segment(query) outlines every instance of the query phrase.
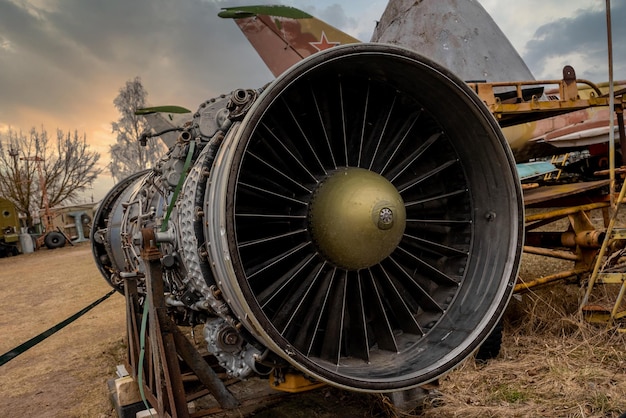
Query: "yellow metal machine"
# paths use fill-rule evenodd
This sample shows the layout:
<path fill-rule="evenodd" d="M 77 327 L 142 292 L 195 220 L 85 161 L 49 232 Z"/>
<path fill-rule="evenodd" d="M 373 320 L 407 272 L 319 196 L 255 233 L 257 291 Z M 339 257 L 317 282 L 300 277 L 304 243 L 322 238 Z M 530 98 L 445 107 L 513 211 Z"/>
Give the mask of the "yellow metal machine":
<path fill-rule="evenodd" d="M 553 208 L 552 210 L 526 215 L 524 252 L 572 262 L 572 268 L 528 281 L 517 282 L 515 292 L 524 292 L 539 286 L 570 279 L 587 287 L 579 310 L 590 322 L 617 326 L 618 331 L 626 332 L 623 321 L 626 316 L 625 296 L 626 292 L 626 265 L 622 259 L 626 235 L 618 220 L 619 210 L 623 202 L 625 190 L 623 179 L 619 196 L 615 192 L 615 172 L 623 173 L 623 167 L 618 169 L 597 171 L 600 180 L 530 188 L 524 189 L 524 201 L 527 208 Z M 543 80 L 523 82 L 476 83 L 470 84 L 503 127 L 523 124 L 592 108 L 608 108 L 611 98 L 597 86 L 589 81 L 576 79 L 572 67 L 565 67 L 563 80 Z M 615 92 L 613 113 L 617 123 L 618 139 L 624 138 L 624 89 Z M 523 95 L 527 87 L 537 85 L 556 85 L 551 98 Z M 565 220 L 569 222 L 566 229 L 559 232 L 545 232 L 544 226 Z M 602 226 L 593 223 L 590 218 L 591 211 L 601 211 L 604 222 Z M 508 93 L 505 102 L 494 92 L 501 87 L 513 88 L 514 94 Z M 540 144 L 530 141 L 524 147 L 527 153 Z M 625 155 L 626 141 L 620 141 L 621 154 Z M 588 91 L 582 98 L 579 89 L 581 85 Z M 558 158 L 552 157 L 552 163 L 558 162 Z M 558 176 L 546 180 L 560 180 Z"/>
<path fill-rule="evenodd" d="M 18 246 L 19 240 L 20 224 L 18 214 L 14 204 L 8 200 L 0 197 L 0 256 L 8 256 L 20 254 Z"/>

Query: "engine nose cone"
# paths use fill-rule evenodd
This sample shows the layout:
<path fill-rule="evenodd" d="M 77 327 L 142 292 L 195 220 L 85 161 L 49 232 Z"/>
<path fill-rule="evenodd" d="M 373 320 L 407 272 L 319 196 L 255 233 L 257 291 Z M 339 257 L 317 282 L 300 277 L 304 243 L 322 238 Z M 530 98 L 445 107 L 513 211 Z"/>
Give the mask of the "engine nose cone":
<path fill-rule="evenodd" d="M 404 203 L 397 189 L 383 176 L 363 168 L 347 167 L 333 173 L 321 183 L 315 191 L 309 205 L 309 229 L 319 252 L 335 265 L 350 270 L 357 270 L 370 267 L 380 262 L 392 253 L 400 242 L 405 229 L 406 214 Z"/>

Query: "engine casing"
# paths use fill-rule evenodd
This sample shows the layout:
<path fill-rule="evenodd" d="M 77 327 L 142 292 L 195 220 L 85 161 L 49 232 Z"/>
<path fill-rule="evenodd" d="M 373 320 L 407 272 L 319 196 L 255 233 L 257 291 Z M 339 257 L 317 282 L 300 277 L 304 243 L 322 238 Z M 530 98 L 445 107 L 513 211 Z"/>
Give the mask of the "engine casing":
<path fill-rule="evenodd" d="M 94 255 L 99 269 L 112 286 L 121 289 L 124 277 L 137 277 L 140 284 L 145 270 L 140 255 L 142 228 L 153 228 L 163 256 L 162 265 L 168 307 L 183 321 L 205 323 L 204 335 L 208 348 L 230 375 L 241 378 L 275 368 L 292 367 L 318 380 L 354 391 L 385 392 L 412 388 L 441 376 L 473 352 L 494 328 L 507 304 L 516 279 L 523 239 L 523 205 L 514 160 L 496 121 L 475 94 L 451 72 L 411 51 L 389 45 L 355 44 L 332 48 L 301 61 L 262 90 L 241 90 L 205 102 L 181 129 L 179 139 L 153 169 L 134 175 L 114 187 L 101 203 L 95 217 L 92 238 Z"/>

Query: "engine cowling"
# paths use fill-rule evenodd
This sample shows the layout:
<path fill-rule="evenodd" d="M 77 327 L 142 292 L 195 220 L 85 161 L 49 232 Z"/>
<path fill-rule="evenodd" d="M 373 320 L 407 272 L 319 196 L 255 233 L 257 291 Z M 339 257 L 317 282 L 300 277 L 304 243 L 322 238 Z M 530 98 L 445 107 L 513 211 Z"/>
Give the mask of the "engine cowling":
<path fill-rule="evenodd" d="M 94 218 L 93 251 L 99 268 L 111 285 L 120 288 L 124 276 L 141 274 L 143 268 L 139 253 L 141 228 L 153 227 L 163 253 L 163 268 L 169 307 L 204 321 L 208 348 L 232 376 L 243 377 L 269 367 L 293 367 L 310 376 L 336 386 L 358 391 L 385 392 L 415 387 L 441 376 L 473 352 L 493 329 L 510 299 L 519 263 L 523 237 L 523 204 L 514 161 L 497 123 L 478 97 L 451 72 L 411 51 L 389 45 L 355 44 L 328 49 L 295 65 L 261 91 L 239 90 L 203 104 L 165 157 L 151 170 L 138 174 L 117 185 L 104 200 Z"/>

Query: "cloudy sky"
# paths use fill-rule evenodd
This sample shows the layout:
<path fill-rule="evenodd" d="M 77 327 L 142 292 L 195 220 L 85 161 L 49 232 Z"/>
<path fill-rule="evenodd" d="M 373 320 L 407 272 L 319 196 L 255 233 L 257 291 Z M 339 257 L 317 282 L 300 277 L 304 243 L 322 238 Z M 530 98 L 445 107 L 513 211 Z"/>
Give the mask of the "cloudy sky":
<path fill-rule="evenodd" d="M 178 104 L 194 110 L 205 99 L 240 88 L 259 87 L 273 78 L 234 23 L 216 16 L 222 7 L 266 3 L 281 3 L 299 8 L 328 22 L 363 41 L 369 40 L 375 24 L 386 6 L 387 0 L 360 1 L 356 0 L 290 0 L 278 1 L 250 0 L 44 0 L 0 0 L 0 135 L 9 128 L 27 131 L 34 126 L 43 126 L 49 133 L 58 129 L 84 132 L 93 149 L 101 153 L 104 161 L 108 161 L 108 148 L 114 141 L 110 124 L 119 117 L 111 102 L 125 82 L 139 75 L 148 93 L 149 105 Z M 563 64 L 573 65 L 579 77 L 601 82 L 608 79 L 605 2 L 597 0 L 518 0 L 514 2 L 495 0 L 479 0 L 501 28 L 525 60 L 536 78 L 560 78 Z M 626 79 L 626 43 L 614 42 L 615 79 Z M 626 18 L 626 2 L 613 0 L 612 13 L 613 22 L 624 22 Z M 94 193 L 97 200 L 110 186 L 110 180 L 102 179 Z M 613 39 L 624 38 L 625 26 L 613 23 Z"/>

